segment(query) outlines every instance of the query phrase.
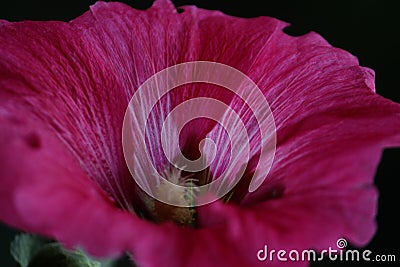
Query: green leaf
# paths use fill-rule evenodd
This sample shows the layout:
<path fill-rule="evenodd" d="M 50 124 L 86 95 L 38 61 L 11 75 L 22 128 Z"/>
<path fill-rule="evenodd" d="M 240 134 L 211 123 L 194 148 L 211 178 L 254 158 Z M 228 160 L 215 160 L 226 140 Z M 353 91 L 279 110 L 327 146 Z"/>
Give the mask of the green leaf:
<path fill-rule="evenodd" d="M 23 267 L 43 267 L 41 266 L 51 267 L 112 267 L 115 262 L 114 260 L 109 260 L 101 261 L 92 259 L 81 250 L 77 249 L 75 250 L 65 250 L 59 243 L 51 242 L 47 242 L 35 236 L 27 234 L 21 234 L 16 236 L 13 242 L 12 242 L 10 251 L 14 259 Z"/>
<path fill-rule="evenodd" d="M 72 263 L 76 264 L 76 266 L 87 267 L 112 267 L 114 263 L 114 260 L 109 260 L 101 261 L 92 259 L 81 250 L 78 250 L 70 251 L 63 249 L 59 244 L 55 244 L 59 246 L 59 250 L 63 252 L 66 256 L 68 260 Z"/>
<path fill-rule="evenodd" d="M 28 267 L 29 263 L 34 255 L 36 254 L 45 243 L 44 240 L 32 235 L 28 234 L 20 234 L 16 235 L 10 246 L 10 252 L 15 261 L 20 264 L 21 267 Z"/>

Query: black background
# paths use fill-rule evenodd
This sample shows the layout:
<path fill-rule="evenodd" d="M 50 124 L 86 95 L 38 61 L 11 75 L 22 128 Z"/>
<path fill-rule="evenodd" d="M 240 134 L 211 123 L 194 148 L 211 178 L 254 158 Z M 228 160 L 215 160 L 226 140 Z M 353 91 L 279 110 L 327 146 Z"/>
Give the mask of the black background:
<path fill-rule="evenodd" d="M 259 1 L 251 0 L 239 1 L 217 0 L 201 1 L 173 1 L 176 6 L 191 4 L 208 9 L 218 9 L 227 14 L 241 17 L 272 16 L 293 24 L 285 31 L 292 35 L 300 35 L 312 31 L 318 32 L 334 46 L 345 49 L 358 57 L 361 65 L 374 69 L 376 73 L 376 84 L 377 92 L 387 98 L 400 103 L 400 88 L 397 81 L 400 77 L 398 73 L 400 56 L 399 50 L 400 44 L 398 22 L 398 9 L 395 1 L 358 0 L 316 1 Z M 397 242 L 399 238 L 400 221 L 397 217 L 400 192 L 397 181 L 400 175 L 400 149 L 387 149 L 384 153 L 376 175 L 376 184 L 380 192 L 378 216 L 378 231 L 370 243 L 365 249 L 370 249 L 375 254 L 396 254 L 397 264 L 400 260 L 399 246 Z M 85 12 L 94 1 L 65 1 L 48 3 L 40 0 L 32 1 L 13 0 L 7 2 L 3 0 L 0 4 L 0 18 L 11 21 L 32 20 L 70 20 Z M 0 266 L 15 266 L 8 252 L 9 243 L 12 238 L 14 231 L 0 223 Z M 325 261 L 311 264 L 311 266 L 377 266 L 377 263 L 333 262 Z M 152 1 L 122 1 L 132 6 L 142 9 L 149 7 Z M 387 262 L 378 264 L 382 266 L 396 266 L 392 263 Z"/>

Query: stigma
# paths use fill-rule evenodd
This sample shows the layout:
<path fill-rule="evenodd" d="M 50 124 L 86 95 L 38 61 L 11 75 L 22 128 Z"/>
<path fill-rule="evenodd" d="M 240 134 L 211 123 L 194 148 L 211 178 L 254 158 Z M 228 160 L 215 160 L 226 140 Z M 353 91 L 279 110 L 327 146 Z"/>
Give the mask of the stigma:
<path fill-rule="evenodd" d="M 151 208 L 151 216 L 154 221 L 158 223 L 168 221 L 172 221 L 181 226 L 195 227 L 196 223 L 196 210 L 195 205 L 197 188 L 195 187 L 199 180 L 195 178 L 195 174 L 184 175 L 181 170 L 173 166 L 170 166 L 159 174 L 169 182 L 161 180 L 156 190 L 156 199 L 153 199 L 153 204 Z M 170 203 L 177 203 L 178 206 L 173 206 L 157 200 L 158 199 L 166 199 Z M 171 183 L 183 187 L 179 188 L 175 187 Z"/>

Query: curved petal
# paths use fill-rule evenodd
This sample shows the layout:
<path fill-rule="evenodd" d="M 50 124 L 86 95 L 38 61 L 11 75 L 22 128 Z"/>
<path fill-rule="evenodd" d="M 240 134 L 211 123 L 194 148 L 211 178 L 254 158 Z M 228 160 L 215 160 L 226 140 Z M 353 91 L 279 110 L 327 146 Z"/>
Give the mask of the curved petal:
<path fill-rule="evenodd" d="M 254 246 L 245 245 L 249 253 L 263 246 L 263 241 L 277 248 L 306 248 L 311 247 L 322 249 L 332 246 L 339 237 L 347 237 L 354 245 L 364 245 L 371 239 L 375 230 L 376 200 L 377 194 L 372 184 L 376 168 L 379 162 L 381 152 L 386 146 L 400 146 L 400 106 L 382 98 L 375 94 L 373 71 L 359 66 L 357 59 L 345 51 L 332 47 L 319 36 L 313 33 L 300 37 L 290 37 L 282 32 L 284 25 L 280 24 L 275 32 L 269 38 L 245 73 L 251 77 L 263 91 L 271 106 L 277 127 L 277 148 L 274 164 L 264 184 L 258 191 L 249 194 L 245 178 L 237 188 L 233 199 L 248 207 L 244 209 L 237 207 L 204 210 L 203 219 L 204 226 L 214 223 L 215 217 L 220 218 L 226 216 L 227 232 L 235 232 L 238 236 L 238 240 L 249 238 Z M 251 237 L 245 229 L 256 229 L 257 234 Z"/>
<path fill-rule="evenodd" d="M 119 146 L 120 142 L 121 123 L 124 112 L 124 106 L 120 103 L 127 103 L 128 99 L 125 94 L 120 80 L 114 75 L 115 71 L 111 68 L 99 50 L 99 46 L 92 40 L 84 40 L 81 33 L 69 24 L 60 22 L 22 22 L 5 24 L 0 29 L 1 46 L 0 81 L 3 108 L 23 116 L 30 116 L 50 127 L 58 137 L 75 156 L 91 179 L 95 181 L 105 190 L 116 199 L 120 206 L 129 207 L 129 200 L 125 199 L 133 186 L 124 163 L 122 152 Z M 123 189 L 120 185 L 127 185 Z"/>
<path fill-rule="evenodd" d="M 249 75 L 258 81 L 271 105 L 276 123 L 278 137 L 276 159 L 272 170 L 268 177 L 272 179 L 287 177 L 287 187 L 312 189 L 322 183 L 339 184 L 343 187 L 371 183 L 378 161 L 377 155 L 384 147 L 399 145 L 399 106 L 375 94 L 373 71 L 359 66 L 357 59 L 345 51 L 320 44 L 320 37 L 313 33 L 292 39 L 280 32 L 280 43 L 286 43 L 284 47 L 261 54 L 264 59 L 270 59 L 270 66 L 273 70 L 268 71 L 268 75 L 260 71 L 252 71 Z M 347 180 L 340 180 L 340 170 L 346 168 L 339 165 L 350 166 Z M 365 164 L 365 171 L 357 172 L 358 164 Z M 271 53 L 281 55 L 278 60 L 270 56 Z M 255 202 L 250 195 L 245 202 Z M 319 179 L 322 175 L 335 177 Z M 261 196 L 264 191 L 260 190 L 256 195 Z M 321 173 L 315 174 L 315 169 L 319 169 Z M 297 170 L 291 173 L 292 167 Z M 259 65 L 264 62 L 261 58 Z"/>
<path fill-rule="evenodd" d="M 226 234 L 235 232 L 238 240 L 253 240 L 242 247 L 250 254 L 265 243 L 274 248 L 324 249 L 330 246 L 335 247 L 335 241 L 340 237 L 345 237 L 355 245 L 365 245 L 374 234 L 377 199 L 377 193 L 373 186 L 373 179 L 383 148 L 390 146 L 400 146 L 400 106 L 375 94 L 373 71 L 359 66 L 356 58 L 345 51 L 331 47 L 327 42 L 314 33 L 294 38 L 282 33 L 283 25 L 278 29 L 259 53 L 246 73 L 255 81 L 263 91 L 271 106 L 277 127 L 277 149 L 274 164 L 264 184 L 258 191 L 248 194 L 246 180 L 235 190 L 236 200 L 248 208 L 230 207 L 204 208 L 201 215 L 203 226 L 213 225 L 215 220 L 227 222 Z M 249 235 L 248 229 L 252 229 Z"/>
<path fill-rule="evenodd" d="M 285 43 L 284 47 L 277 47 L 260 56 L 258 65 L 268 59 L 270 63 L 266 73 L 256 69 L 248 74 L 260 83 L 271 105 L 276 123 L 278 135 L 276 160 L 269 176 L 272 180 L 281 179 L 285 182 L 287 191 L 312 190 L 317 187 L 338 185 L 342 188 L 353 187 L 358 185 L 371 184 L 381 151 L 384 147 L 399 145 L 400 111 L 398 105 L 382 98 L 374 93 L 374 76 L 372 71 L 359 66 L 356 58 L 344 51 L 323 44 L 320 37 L 312 33 L 305 36 L 294 38 L 279 32 L 276 38 L 282 39 L 277 44 Z M 253 203 L 268 190 L 268 181 L 265 182 L 266 189 L 248 196 L 245 202 Z M 280 55 L 275 58 L 271 54 Z"/>
<path fill-rule="evenodd" d="M 121 234 L 115 233 L 115 229 L 119 228 L 135 218 L 129 214 L 124 214 L 115 208 L 115 204 L 110 197 L 95 184 L 84 172 L 72 153 L 67 150 L 64 145 L 54 134 L 48 126 L 36 120 L 7 113 L 2 109 L 0 120 L 0 141 L 1 145 L 0 160 L 2 164 L 0 184 L 0 202 L 1 208 L 0 219 L 14 226 L 30 232 L 39 233 L 65 242 L 71 246 L 82 245 L 93 253 L 102 255 L 119 253 L 128 247 L 126 241 L 121 243 Z M 13 150 L 13 157 L 9 156 Z"/>
<path fill-rule="evenodd" d="M 127 250 L 138 251 L 146 242 L 142 240 L 152 236 L 154 225 L 140 220 L 133 214 L 121 211 L 117 206 L 132 210 L 134 184 L 125 165 L 121 147 L 121 135 L 122 121 L 127 103 L 135 87 L 126 80 L 125 72 L 120 69 L 116 55 L 124 56 L 125 48 L 122 33 L 116 50 L 111 51 L 113 43 L 102 42 L 101 34 L 115 32 L 115 26 L 108 29 L 96 28 L 95 15 L 98 8 L 108 20 L 123 18 L 128 21 L 139 12 L 120 4 L 104 5 L 100 3 L 93 7 L 93 11 L 70 23 L 58 22 L 28 22 L 14 23 L 2 22 L 0 28 L 0 74 L 1 162 L 0 166 L 1 208 L 0 219 L 18 228 L 52 237 L 71 246 L 80 245 L 90 252 L 102 256 L 114 255 Z M 133 77 L 143 80 L 152 74 L 152 70 Z M 125 28 L 124 21 L 119 21 L 121 28 Z M 148 233 L 147 237 L 142 235 L 143 231 Z M 163 238 L 159 233 L 157 238 Z"/>
<path fill-rule="evenodd" d="M 18 228 L 52 237 L 70 246 L 79 245 L 91 253 L 102 256 L 108 256 L 127 250 L 133 253 L 135 259 L 144 266 L 154 266 L 159 259 L 168 259 L 182 266 L 186 265 L 185 260 L 197 261 L 199 265 L 209 263 L 210 257 L 202 258 L 197 249 L 204 242 L 211 242 L 216 251 L 228 256 L 233 266 L 244 262 L 234 259 L 235 252 L 224 248 L 219 240 L 213 238 L 213 231 L 202 237 L 195 231 L 190 230 L 189 241 L 184 237 L 188 230 L 169 224 L 158 226 L 139 220 L 136 216 L 117 209 L 114 200 L 122 207 L 130 208 L 129 197 L 133 187 L 124 163 L 120 146 L 120 135 L 123 115 L 128 101 L 137 86 L 157 71 L 181 61 L 196 59 L 198 51 L 197 39 L 187 28 L 196 25 L 198 20 L 214 15 L 218 21 L 223 15 L 217 12 L 198 11 L 193 8 L 183 16 L 187 22 L 181 26 L 181 16 L 171 11 L 164 1 L 158 1 L 153 8 L 145 12 L 133 10 L 122 4 L 97 3 L 89 12 L 69 23 L 57 22 L 38 22 L 2 23 L 0 30 L 0 71 L 2 130 L 1 173 L 2 205 L 1 220 Z M 152 252 L 165 247 L 171 240 L 178 246 L 169 246 L 157 259 Z M 177 28 L 180 33 L 187 33 L 188 38 L 176 38 L 177 32 L 165 31 L 166 27 Z M 190 43 L 192 50 L 183 51 L 187 44 L 175 45 L 180 40 Z M 182 248 L 191 245 L 188 257 Z M 202 58 L 211 59 L 208 51 Z M 165 18 L 170 18 L 171 25 L 167 24 Z M 22 122 L 14 126 L 14 120 Z M 143 31 L 150 27 L 153 31 Z"/>

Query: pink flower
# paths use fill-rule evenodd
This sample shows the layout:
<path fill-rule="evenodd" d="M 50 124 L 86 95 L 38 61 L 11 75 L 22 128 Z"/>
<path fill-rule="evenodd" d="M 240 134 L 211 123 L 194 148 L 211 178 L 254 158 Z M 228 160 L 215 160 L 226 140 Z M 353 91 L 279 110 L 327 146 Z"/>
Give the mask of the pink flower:
<path fill-rule="evenodd" d="M 375 94 L 373 71 L 359 66 L 356 58 L 345 51 L 333 47 L 317 34 L 312 33 L 299 37 L 287 36 L 282 30 L 288 25 L 276 19 L 264 17 L 249 19 L 233 18 L 219 12 L 187 7 L 179 15 L 169 1 L 159 0 L 147 11 L 139 11 L 119 3 L 96 3 L 90 11 L 70 22 L 0 22 L 0 220 L 16 228 L 53 238 L 69 246 L 79 246 L 98 257 L 114 256 L 127 251 L 139 266 L 266 266 L 257 259 L 257 251 L 266 245 L 275 249 L 324 249 L 335 244 L 338 237 L 344 237 L 356 246 L 365 245 L 374 234 L 377 196 L 373 178 L 383 147 L 400 146 L 400 106 Z M 275 158 L 267 180 L 252 194 L 246 190 L 258 154 L 250 159 L 249 166 L 228 203 L 218 201 L 187 213 L 185 218 L 195 222 L 196 227 L 185 227 L 167 216 L 173 213 L 168 207 L 159 207 L 166 215 L 155 214 L 145 207 L 143 196 L 131 176 L 124 160 L 121 133 L 125 110 L 136 89 L 153 74 L 173 65 L 194 60 L 219 62 L 235 68 L 249 76 L 259 87 L 268 101 L 275 119 L 277 141 Z M 204 96 L 214 97 L 229 103 L 233 96 L 221 89 L 200 84 L 171 94 L 171 101 L 180 101 L 185 98 Z M 195 143 L 212 130 L 213 124 L 202 121 L 194 124 L 190 134 L 184 134 L 181 143 L 186 154 L 196 158 Z M 156 146 L 160 133 L 154 131 L 149 140 L 156 164 L 162 165 L 160 150 Z M 143 213 L 160 224 L 141 218 Z M 304 262 L 292 262 L 297 266 L 308 265 Z M 258 142 L 256 135 L 250 142 Z"/>

